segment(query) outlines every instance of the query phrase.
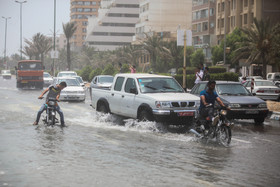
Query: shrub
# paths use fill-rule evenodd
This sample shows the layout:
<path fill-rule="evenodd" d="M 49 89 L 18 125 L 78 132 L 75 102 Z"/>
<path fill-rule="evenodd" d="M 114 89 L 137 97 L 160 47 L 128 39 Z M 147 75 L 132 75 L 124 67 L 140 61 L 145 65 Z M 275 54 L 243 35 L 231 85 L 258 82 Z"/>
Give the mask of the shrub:
<path fill-rule="evenodd" d="M 89 66 L 85 66 L 82 70 L 78 71 L 78 75 L 82 77 L 84 79 L 82 80 L 90 81 L 90 80 L 89 76 L 92 71 L 93 70 L 91 66 L 87 65 Z"/>
<path fill-rule="evenodd" d="M 95 76 L 103 74 L 102 73 L 102 69 L 101 68 L 97 68 L 97 69 L 91 71 L 90 75 L 89 76 L 89 81 L 91 81 Z"/>
<path fill-rule="evenodd" d="M 102 72 L 103 75 L 114 75 L 115 70 L 112 64 L 108 64 L 104 69 Z"/>

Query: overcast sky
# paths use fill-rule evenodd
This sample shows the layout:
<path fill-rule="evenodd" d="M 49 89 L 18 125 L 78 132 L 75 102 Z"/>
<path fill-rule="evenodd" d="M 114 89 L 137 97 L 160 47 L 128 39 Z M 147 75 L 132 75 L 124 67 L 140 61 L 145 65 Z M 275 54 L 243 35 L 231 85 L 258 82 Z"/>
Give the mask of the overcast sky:
<path fill-rule="evenodd" d="M 45 35 L 49 36 L 53 36 L 54 24 L 54 0 L 27 0 L 27 2 L 22 4 L 22 37 L 23 39 L 22 46 L 26 45 L 24 44 L 24 38 L 31 39 L 33 35 L 39 32 Z M 7 17 L 11 17 L 11 19 L 8 19 L 7 26 L 7 40 L 6 49 L 7 47 L 6 55 L 9 56 L 12 54 L 16 53 L 20 54 L 19 50 L 20 48 L 20 4 L 15 2 L 15 0 L 0 0 L 0 15 L 1 19 L 0 24 L 0 56 L 3 57 L 4 55 L 5 29 L 5 19 L 1 16 Z M 70 0 L 56 0 L 56 30 L 59 35 L 63 33 L 62 23 L 66 23 L 70 21 Z M 17 0 L 22 2 L 25 0 Z"/>

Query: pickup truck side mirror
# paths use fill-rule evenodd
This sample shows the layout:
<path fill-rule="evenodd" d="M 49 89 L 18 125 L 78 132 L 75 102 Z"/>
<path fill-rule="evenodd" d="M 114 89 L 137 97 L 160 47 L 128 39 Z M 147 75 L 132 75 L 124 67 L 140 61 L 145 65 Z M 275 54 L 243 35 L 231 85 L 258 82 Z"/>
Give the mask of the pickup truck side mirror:
<path fill-rule="evenodd" d="M 253 96 L 256 96 L 256 93 L 252 93 Z"/>
<path fill-rule="evenodd" d="M 130 88 L 130 93 L 136 94 L 137 96 L 138 92 L 136 88 L 135 88 Z"/>

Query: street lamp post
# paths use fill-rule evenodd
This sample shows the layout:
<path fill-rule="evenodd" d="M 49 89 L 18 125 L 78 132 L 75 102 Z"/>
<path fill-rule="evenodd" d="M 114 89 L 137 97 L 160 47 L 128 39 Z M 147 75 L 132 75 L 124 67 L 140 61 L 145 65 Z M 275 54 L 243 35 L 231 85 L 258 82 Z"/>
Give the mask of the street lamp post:
<path fill-rule="evenodd" d="M 20 47 L 21 61 L 22 59 L 22 4 L 28 2 L 26 0 L 21 2 L 17 0 L 14 2 L 19 3 L 20 3 Z"/>
<path fill-rule="evenodd" d="M 4 61 L 6 64 L 6 69 L 8 69 L 8 65 L 6 61 L 6 45 L 7 41 L 6 43 L 7 37 L 7 20 L 11 18 L 12 17 L 5 17 L 3 16 L 1 17 L 5 19 L 5 37 L 4 52 Z"/>

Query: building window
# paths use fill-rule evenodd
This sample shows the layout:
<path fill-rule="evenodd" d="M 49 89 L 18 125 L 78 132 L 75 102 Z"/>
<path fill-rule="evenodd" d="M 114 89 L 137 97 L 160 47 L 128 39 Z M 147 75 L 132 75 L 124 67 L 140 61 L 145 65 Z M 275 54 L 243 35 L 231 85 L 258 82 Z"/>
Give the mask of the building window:
<path fill-rule="evenodd" d="M 248 0 L 244 0 L 244 7 L 248 7 Z"/>
<path fill-rule="evenodd" d="M 84 41 L 86 39 L 86 35 L 83 35 L 82 38 Z"/>
<path fill-rule="evenodd" d="M 213 16 L 215 13 L 215 9 L 214 8 L 210 8 L 210 16 Z"/>
<path fill-rule="evenodd" d="M 251 5 L 254 5 L 254 0 L 251 0 Z"/>
<path fill-rule="evenodd" d="M 88 22 L 87 21 L 83 21 L 82 24 L 83 26 L 87 26 L 88 24 Z"/>
<path fill-rule="evenodd" d="M 77 8 L 77 12 L 83 12 L 83 9 L 81 8 Z"/>
<path fill-rule="evenodd" d="M 225 18 L 221 19 L 221 26 L 223 29 L 224 25 L 224 19 Z"/>
<path fill-rule="evenodd" d="M 204 22 L 202 23 L 203 27 L 203 31 L 207 31 L 208 29 L 208 22 Z"/>
<path fill-rule="evenodd" d="M 208 9 L 203 9 L 205 10 L 201 10 L 201 18 L 207 18 L 208 16 Z"/>
<path fill-rule="evenodd" d="M 249 23 L 247 21 L 248 17 L 247 14 L 244 14 L 244 24 L 245 24 Z"/>
<path fill-rule="evenodd" d="M 86 2 L 85 0 L 84 5 L 88 5 L 87 6 L 91 4 L 91 2 L 87 1 Z"/>
<path fill-rule="evenodd" d="M 221 10 L 220 7 L 220 3 L 218 3 L 218 12 L 222 11 Z"/>
<path fill-rule="evenodd" d="M 211 22 L 210 24 L 210 28 L 214 28 L 214 22 Z"/>
<path fill-rule="evenodd" d="M 91 9 L 89 8 L 84 8 L 84 12 L 91 12 Z"/>
<path fill-rule="evenodd" d="M 222 2 L 221 9 L 222 13 L 225 9 L 225 4 L 226 3 Z"/>
<path fill-rule="evenodd" d="M 251 23 L 253 23 L 254 17 L 254 13 L 251 13 Z"/>
<path fill-rule="evenodd" d="M 88 32 L 87 31 L 86 28 L 83 28 L 82 31 L 84 33 Z"/>

